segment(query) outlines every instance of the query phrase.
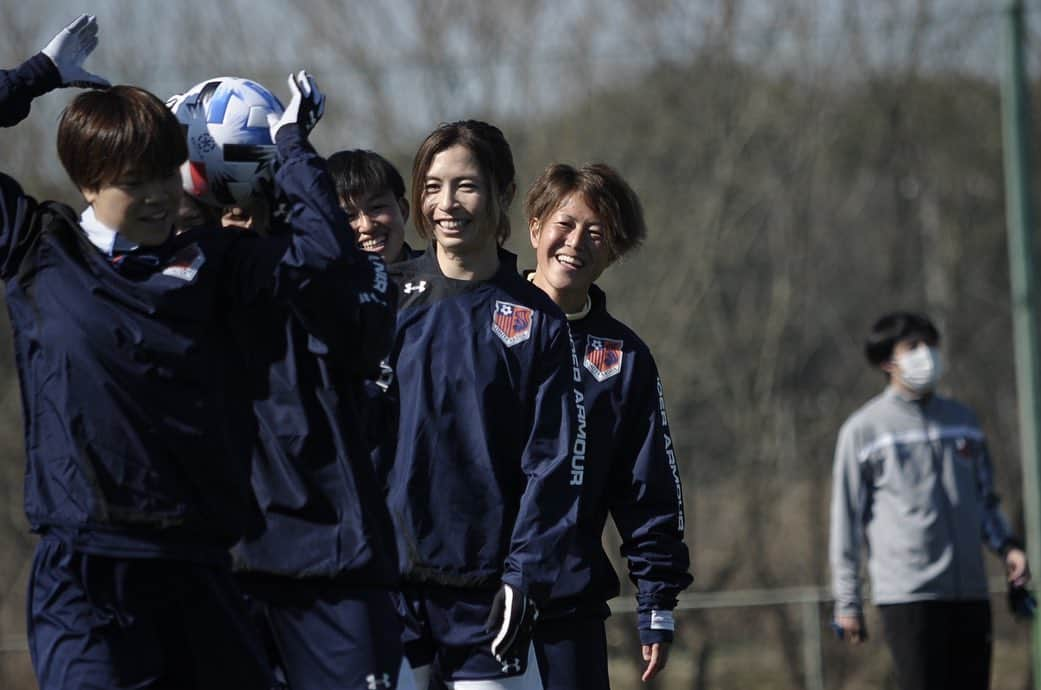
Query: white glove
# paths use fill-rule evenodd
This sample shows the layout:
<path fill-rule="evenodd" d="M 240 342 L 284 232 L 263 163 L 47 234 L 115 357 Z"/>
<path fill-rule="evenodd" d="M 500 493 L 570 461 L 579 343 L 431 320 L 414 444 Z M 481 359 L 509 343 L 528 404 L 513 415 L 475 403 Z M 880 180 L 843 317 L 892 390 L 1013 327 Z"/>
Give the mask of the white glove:
<path fill-rule="evenodd" d="M 166 107 L 168 108 L 176 114 L 178 108 L 180 104 L 184 98 L 184 94 L 174 94 L 168 98 L 165 102 Z"/>
<path fill-rule="evenodd" d="M 98 87 L 109 87 L 110 83 L 106 79 L 82 69 L 83 63 L 98 44 L 96 17 L 84 14 L 56 35 L 42 51 L 49 58 L 59 71 L 63 86 Z"/>
<path fill-rule="evenodd" d="M 286 108 L 281 114 L 273 113 L 268 113 L 268 122 L 272 140 L 276 139 L 277 132 L 284 126 L 294 124 L 302 128 L 305 135 L 309 134 L 324 113 L 325 97 L 318 89 L 313 78 L 306 71 L 302 70 L 294 74 L 290 74 L 288 80 L 291 98 Z"/>

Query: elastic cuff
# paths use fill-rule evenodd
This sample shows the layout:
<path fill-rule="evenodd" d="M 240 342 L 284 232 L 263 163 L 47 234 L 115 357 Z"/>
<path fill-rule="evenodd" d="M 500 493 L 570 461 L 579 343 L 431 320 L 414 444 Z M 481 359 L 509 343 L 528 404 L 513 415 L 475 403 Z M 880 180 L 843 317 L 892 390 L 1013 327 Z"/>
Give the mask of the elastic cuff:
<path fill-rule="evenodd" d="M 519 573 L 515 572 L 509 572 L 502 575 L 501 582 L 508 585 L 517 591 L 521 593 L 527 598 L 535 604 L 538 609 L 543 609 L 544 600 L 539 598 L 531 591 L 527 583 L 523 579 Z"/>
<path fill-rule="evenodd" d="M 642 645 L 651 645 L 657 643 L 672 643 L 674 638 L 674 632 L 670 630 L 649 630 L 639 629 L 639 635 L 640 641 Z"/>
<path fill-rule="evenodd" d="M 289 158 L 296 149 L 302 149 L 310 153 L 314 152 L 313 146 L 309 143 L 306 131 L 298 124 L 292 123 L 284 125 L 278 129 L 275 135 L 275 143 L 280 156 L 284 159 Z"/>
<path fill-rule="evenodd" d="M 638 626 L 641 644 L 652 644 L 656 642 L 671 642 L 674 634 L 674 619 L 672 610 L 651 610 L 649 611 L 641 611 L 638 616 Z"/>
<path fill-rule="evenodd" d="M 863 611 L 861 607 L 855 604 L 841 604 L 836 602 L 834 609 L 834 616 L 836 619 L 840 617 L 854 617 L 863 618 Z"/>

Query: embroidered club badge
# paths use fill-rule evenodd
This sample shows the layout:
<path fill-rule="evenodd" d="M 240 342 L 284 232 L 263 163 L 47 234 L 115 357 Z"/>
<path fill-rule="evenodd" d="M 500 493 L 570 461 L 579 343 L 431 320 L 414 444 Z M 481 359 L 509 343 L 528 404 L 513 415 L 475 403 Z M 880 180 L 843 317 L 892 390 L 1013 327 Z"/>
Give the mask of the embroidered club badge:
<path fill-rule="evenodd" d="M 603 338 L 588 335 L 584 359 L 584 366 L 598 382 L 602 382 L 609 378 L 618 374 L 622 370 L 623 354 L 623 341 Z"/>
<path fill-rule="evenodd" d="M 190 283 L 197 274 L 199 269 L 205 262 L 205 258 L 200 248 L 195 243 L 181 249 L 173 256 L 161 273 L 165 275 L 177 278 Z"/>
<path fill-rule="evenodd" d="M 492 321 L 492 330 L 506 345 L 511 347 L 530 338 L 531 332 L 533 311 L 529 308 L 497 300 Z"/>

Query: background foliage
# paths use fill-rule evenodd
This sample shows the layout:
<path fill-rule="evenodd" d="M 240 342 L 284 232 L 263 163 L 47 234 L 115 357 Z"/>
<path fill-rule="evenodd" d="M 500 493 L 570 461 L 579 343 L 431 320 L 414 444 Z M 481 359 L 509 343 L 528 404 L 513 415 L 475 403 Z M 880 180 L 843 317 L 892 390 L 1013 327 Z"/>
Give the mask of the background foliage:
<path fill-rule="evenodd" d="M 943 388 L 976 407 L 990 436 L 1006 511 L 1021 525 L 1020 480 L 1005 242 L 998 79 L 1001 15 L 977 2 L 933 0 L 687 0 L 435 0 L 182 3 L 95 1 L 102 43 L 88 66 L 116 82 L 139 83 L 164 98 L 212 75 L 233 74 L 257 79 L 284 97 L 288 71 L 307 66 L 328 94 L 327 115 L 313 137 L 321 152 L 364 146 L 388 155 L 408 177 L 413 151 L 437 122 L 476 116 L 500 124 L 514 148 L 522 193 L 541 168 L 553 161 L 606 161 L 623 172 L 642 196 L 651 231 L 645 247 L 603 276 L 611 310 L 646 339 L 659 360 L 682 464 L 697 592 L 827 584 L 827 513 L 834 436 L 843 419 L 884 384 L 862 359 L 859 346 L 873 318 L 892 307 L 929 311 L 941 326 L 949 369 Z M 785 606 L 683 613 L 671 667 L 653 688 L 800 688 L 805 684 L 798 611 Z M 20 401 L 8 337 L 0 354 L 0 642 L 18 647 L 24 634 L 24 595 L 34 541 L 23 517 Z M 0 131 L 0 167 L 37 196 L 79 203 L 57 164 L 52 147 L 56 118 L 70 93 L 45 96 L 17 129 Z M 14 67 L 81 11 L 79 3 L 0 0 L 0 64 Z M 884 687 L 892 683 L 879 634 L 867 647 L 853 651 L 824 640 L 827 688 Z M 1013 625 L 997 599 L 994 688 L 1021 688 L 1027 683 L 1026 629 Z M 609 623 L 614 686 L 637 688 L 638 644 L 632 618 L 619 614 Z M 0 653 L 0 688 L 33 688 L 26 653 Z M 523 220 L 515 210 L 512 248 L 531 265 Z"/>

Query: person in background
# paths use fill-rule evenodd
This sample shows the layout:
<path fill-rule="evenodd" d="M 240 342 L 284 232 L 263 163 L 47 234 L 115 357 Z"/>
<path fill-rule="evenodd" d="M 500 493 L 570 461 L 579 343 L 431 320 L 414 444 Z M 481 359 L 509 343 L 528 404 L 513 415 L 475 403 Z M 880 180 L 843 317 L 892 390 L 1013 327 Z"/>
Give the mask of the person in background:
<path fill-rule="evenodd" d="M 219 210 L 214 209 L 201 202 L 185 191 L 181 196 L 176 214 L 175 229 L 178 233 L 198 227 L 218 227 L 222 225 Z"/>
<path fill-rule="evenodd" d="M 837 634 L 855 645 L 867 640 L 861 593 L 861 553 L 866 548 L 873 593 L 893 660 L 898 685 L 902 690 L 945 689 L 985 690 L 989 685 L 992 640 L 989 595 L 979 539 L 1003 560 L 1010 586 L 1023 587 L 1030 577 L 1026 555 L 1000 510 L 986 438 L 972 409 L 935 391 L 941 375 L 940 334 L 927 316 L 895 311 L 876 320 L 864 344 L 867 362 L 885 376 L 886 388 L 850 416 L 839 431 L 834 461 L 830 533 L 830 554 Z"/>
<path fill-rule="evenodd" d="M 258 194 L 247 202 L 240 204 L 233 204 L 220 209 L 220 221 L 222 226 L 226 228 L 235 228 L 252 231 L 262 235 L 267 234 L 270 229 L 269 219 L 271 218 L 273 211 L 266 195 Z"/>
<path fill-rule="evenodd" d="M 673 612 L 678 596 L 691 582 L 688 550 L 683 538 L 685 523 L 681 476 L 668 423 L 662 381 L 647 345 L 631 329 L 608 313 L 606 295 L 594 282 L 610 265 L 637 247 L 647 235 L 642 208 L 637 195 L 616 170 L 603 163 L 574 167 L 554 163 L 533 182 L 524 206 L 537 265 L 527 277 L 565 312 L 582 369 L 581 385 L 586 410 L 584 430 L 586 462 L 578 532 L 548 602 L 541 608 L 534 635 L 535 649 L 545 690 L 605 690 L 610 687 L 604 619 L 610 614 L 606 601 L 619 594 L 619 581 L 602 546 L 602 535 L 609 513 L 618 529 L 631 580 L 637 589 L 638 626 L 645 668 L 642 678 L 646 683 L 665 667 L 674 629 Z"/>
<path fill-rule="evenodd" d="M 389 161 L 375 152 L 357 149 L 340 151 L 331 155 L 328 160 L 330 173 L 334 180 L 339 198 L 362 250 L 379 254 L 388 265 L 417 257 L 423 253 L 412 249 L 404 239 L 405 229 L 410 213 L 404 182 L 399 172 Z"/>
<path fill-rule="evenodd" d="M 384 157 L 372 151 L 357 149 L 337 151 L 328 158 L 329 166 L 340 200 L 361 250 L 379 255 L 389 265 L 421 256 L 421 252 L 412 249 L 404 239 L 410 208 L 403 179 L 397 169 Z M 363 424 L 370 452 L 377 458 L 380 454 L 391 454 L 396 438 L 399 411 L 397 403 L 386 391 L 394 373 L 384 361 L 380 366 L 380 376 L 365 381 L 365 420 Z"/>
<path fill-rule="evenodd" d="M 249 481 L 249 460 L 223 423 L 237 401 L 224 368 L 235 344 L 225 324 L 238 312 L 289 301 L 312 314 L 318 330 L 335 329 L 344 317 L 342 305 L 312 286 L 336 279 L 354 250 L 338 228 L 340 210 L 324 166 L 309 144 L 302 116 L 314 102 L 307 92 L 296 93 L 293 108 L 265 120 L 282 162 L 275 182 L 287 197 L 297 219 L 292 236 L 277 242 L 201 227 L 174 233 L 182 190 L 178 170 L 187 153 L 181 124 L 157 97 L 133 86 L 81 92 L 65 109 L 58 124 L 58 157 L 89 206 L 80 215 L 60 203 L 34 201 L 11 177 L 0 174 L 0 276 L 5 282 L 24 408 L 26 456 L 25 509 L 32 529 L 41 535 L 31 573 L 27 606 L 30 655 L 41 688 L 270 688 L 271 674 L 231 573 L 228 548 L 260 523 Z M 82 66 L 98 43 L 96 19 L 84 14 L 16 70 L 0 72 L 0 126 L 12 126 L 27 117 L 33 99 L 61 86 L 109 86 Z"/>

